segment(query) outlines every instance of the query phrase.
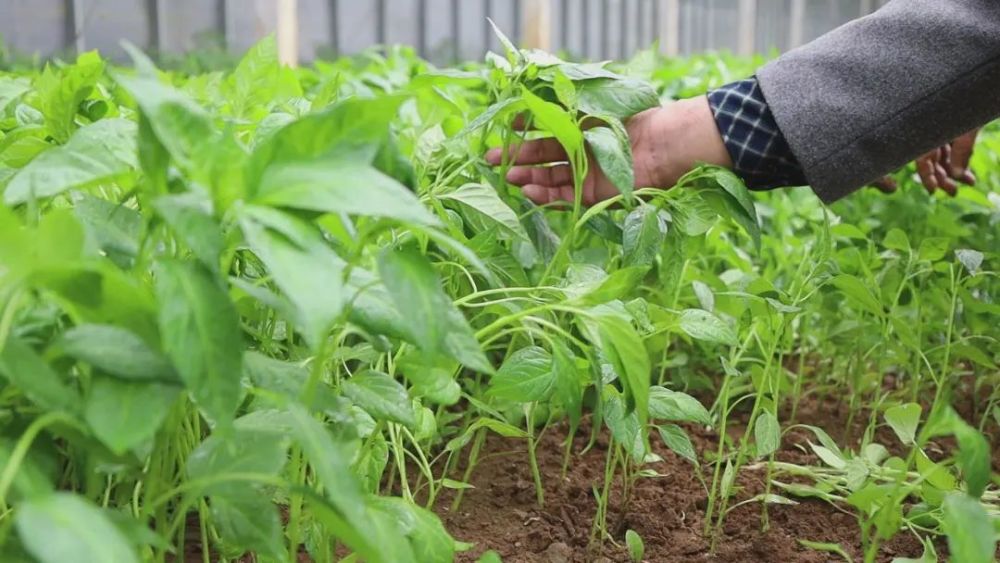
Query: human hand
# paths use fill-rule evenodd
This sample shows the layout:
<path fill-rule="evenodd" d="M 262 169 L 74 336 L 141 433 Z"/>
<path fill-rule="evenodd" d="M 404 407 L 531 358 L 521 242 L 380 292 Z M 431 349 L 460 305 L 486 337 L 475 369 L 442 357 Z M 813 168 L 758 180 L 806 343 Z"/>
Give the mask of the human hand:
<path fill-rule="evenodd" d="M 706 98 L 702 96 L 674 102 L 664 106 L 647 110 L 633 116 L 625 123 L 632 150 L 635 187 L 671 188 L 681 176 L 700 163 L 712 164 L 732 168 L 732 163 L 719 133 Z M 527 141 L 509 151 L 512 166 L 507 175 L 507 181 L 521 187 L 527 197 L 539 205 L 574 201 L 573 175 L 566 153 L 555 138 L 545 138 Z M 604 174 L 594 159 L 590 158 L 587 174 L 582 183 L 582 203 L 591 205 L 618 195 L 619 191 Z M 496 148 L 487 152 L 486 159 L 492 166 L 501 165 L 503 150 Z"/>
<path fill-rule="evenodd" d="M 975 129 L 955 139 L 950 143 L 926 153 L 915 160 L 918 175 L 927 192 L 932 194 L 939 188 L 951 196 L 957 195 L 957 181 L 969 185 L 975 185 L 976 178 L 969 168 L 969 164 L 979 129 Z M 891 193 L 896 191 L 896 182 L 887 176 L 873 183 L 876 187 L 885 193 Z"/>

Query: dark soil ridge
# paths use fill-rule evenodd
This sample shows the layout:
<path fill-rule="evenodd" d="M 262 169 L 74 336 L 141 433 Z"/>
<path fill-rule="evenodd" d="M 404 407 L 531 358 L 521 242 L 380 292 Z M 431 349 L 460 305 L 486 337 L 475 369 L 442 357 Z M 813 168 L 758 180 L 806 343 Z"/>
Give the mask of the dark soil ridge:
<path fill-rule="evenodd" d="M 458 540 L 475 544 L 471 550 L 458 555 L 457 562 L 472 562 L 490 548 L 510 563 L 630 562 L 624 543 L 625 530 L 632 529 L 645 541 L 645 561 L 661 563 L 718 562 L 816 563 L 843 560 L 837 555 L 806 549 L 798 540 L 838 544 L 857 561 L 863 560 L 858 519 L 848 510 L 817 499 L 794 498 L 798 505 L 768 505 L 769 530 L 761 532 L 762 506 L 758 501 L 733 509 L 727 517 L 714 552 L 710 551 L 710 539 L 702 534 L 707 496 L 691 464 L 671 452 L 653 435 L 650 442 L 663 461 L 649 466 L 663 477 L 638 479 L 627 513 L 620 512 L 620 478 L 615 481 L 606 526 L 616 542 L 606 542 L 602 549 L 588 549 L 592 522 L 597 505 L 591 487 L 602 484 L 607 442 L 603 435 L 591 450 L 581 455 L 589 436 L 585 427 L 574 437 L 573 452 L 565 479 L 560 478 L 566 425 L 560 424 L 548 430 L 539 441 L 537 453 L 545 491 L 545 508 L 537 508 L 525 441 L 491 435 L 469 482 L 476 488 L 466 491 L 458 512 L 449 511 L 453 491 L 439 498 L 436 509 L 451 534 Z M 848 428 L 848 410 L 831 398 L 806 398 L 801 403 L 795 421 L 824 428 L 841 446 L 853 446 L 867 423 L 867 415 L 858 413 Z M 777 459 L 805 465 L 821 463 L 807 448 L 806 440 L 817 441 L 807 430 L 797 428 L 785 434 Z M 877 561 L 889 563 L 896 557 L 920 558 L 923 548 L 918 538 L 903 530 L 881 546 Z M 737 478 L 739 493 L 729 506 L 765 491 L 765 471 L 745 468 Z M 712 429 L 690 426 L 686 427 L 699 454 L 716 448 L 718 436 Z M 896 455 L 906 451 L 887 428 L 880 428 L 875 438 Z M 743 433 L 744 420 L 731 423 L 728 433 L 735 438 Z M 992 433 L 994 470 L 1000 466 L 996 434 Z M 936 540 L 938 555 L 947 561 L 947 548 L 942 538 Z M 711 480 L 711 466 L 702 467 L 707 482 Z"/>

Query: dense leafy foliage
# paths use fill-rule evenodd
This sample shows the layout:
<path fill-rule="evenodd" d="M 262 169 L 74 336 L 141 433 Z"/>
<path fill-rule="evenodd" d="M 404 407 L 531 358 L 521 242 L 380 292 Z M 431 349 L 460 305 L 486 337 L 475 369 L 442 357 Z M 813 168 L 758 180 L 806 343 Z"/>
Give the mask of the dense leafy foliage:
<path fill-rule="evenodd" d="M 767 463 L 771 493 L 744 502 L 791 502 L 790 496 L 816 496 L 856 509 L 872 558 L 880 542 L 905 529 L 927 538 L 946 533 L 957 561 L 992 561 L 998 500 L 983 429 L 998 422 L 1000 196 L 983 188 L 963 190 L 955 201 L 932 198 L 912 188 L 892 197 L 861 193 L 827 211 L 805 189 L 752 197 L 728 171 L 700 167 L 668 191 L 634 188 L 623 118 L 671 98 L 690 95 L 751 70 L 753 62 L 710 57 L 665 62 L 646 51 L 623 65 L 577 64 L 510 46 L 483 64 L 440 70 L 399 49 L 292 70 L 278 66 L 273 41 L 265 39 L 230 72 L 184 75 L 163 72 L 133 49 L 134 68 L 116 68 L 92 52 L 36 73 L 0 75 L 0 547 L 3 561 L 92 562 L 165 561 L 192 542 L 187 519 L 198 521 L 204 556 L 293 560 L 302 549 L 318 562 L 352 553 L 367 562 L 448 561 L 467 545 L 453 540 L 432 510 L 442 488 L 463 490 L 487 432 L 527 441 L 540 504 L 545 493 L 533 452 L 539 431 L 559 419 L 611 434 L 608 469 L 633 480 L 656 472 L 650 440 L 660 439 L 705 478 L 710 525 L 717 532 L 737 496 L 733 475 L 750 464 Z M 558 138 L 578 176 L 598 164 L 622 193 L 593 209 L 544 210 L 529 203 L 482 161 L 484 150 L 540 134 Z M 807 425 L 820 466 L 799 466 L 774 460 L 784 431 L 799 422 L 795 407 L 806 393 L 832 393 L 869 423 L 863 444 L 838 445 L 821 429 Z M 696 451 L 684 425 L 730 425 L 734 407 L 750 409 L 746 433 L 707 456 Z M 1000 136 L 988 131 L 974 163 L 986 187 L 1000 183 Z M 907 448 L 891 457 L 874 435 L 885 423 Z M 949 404 L 970 386 L 978 409 L 963 418 Z M 597 496 L 596 541 L 603 542 L 607 488 Z M 643 540 L 630 530 L 624 541 L 634 561 L 643 559 Z M 928 443 L 952 435 L 954 448 L 931 458 Z M 514 130 L 516 115 L 527 115 L 537 131 Z"/>

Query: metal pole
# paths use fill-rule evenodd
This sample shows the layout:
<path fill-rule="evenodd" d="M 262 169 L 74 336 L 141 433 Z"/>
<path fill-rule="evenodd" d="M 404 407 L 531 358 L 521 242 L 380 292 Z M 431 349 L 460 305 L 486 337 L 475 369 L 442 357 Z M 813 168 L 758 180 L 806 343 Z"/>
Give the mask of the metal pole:
<path fill-rule="evenodd" d="M 419 55 L 426 58 L 428 56 L 427 49 L 427 25 L 426 0 L 417 0 L 417 13 L 418 41 L 417 47 Z"/>
<path fill-rule="evenodd" d="M 483 43 L 483 55 L 491 49 L 493 32 L 488 20 L 492 18 L 493 4 L 491 0 L 483 0 L 483 11 L 484 15 L 482 23 Z"/>
<path fill-rule="evenodd" d="M 628 4 L 628 0 L 621 0 L 619 14 L 619 40 L 618 59 L 625 59 L 627 56 L 627 37 L 629 36 L 627 26 Z"/>
<path fill-rule="evenodd" d="M 568 33 L 569 23 L 569 6 L 570 0 L 561 0 L 560 4 L 559 35 L 559 49 L 569 50 L 569 37 Z"/>
<path fill-rule="evenodd" d="M 805 12 L 805 0 L 791 0 L 790 14 L 789 43 L 790 48 L 794 48 L 800 46 L 803 42 L 803 32 Z"/>
<path fill-rule="evenodd" d="M 873 12 L 873 4 L 872 0 L 860 0 L 860 16 L 865 16 Z"/>
<path fill-rule="evenodd" d="M 84 52 L 86 48 L 84 33 L 85 19 L 83 0 L 66 0 L 67 21 L 66 30 L 66 47 L 72 46 L 75 50 L 77 54 Z"/>
<path fill-rule="evenodd" d="M 334 57 L 335 56 L 339 56 L 340 52 L 339 41 L 340 37 L 339 30 L 339 4 L 338 0 L 329 0 L 329 23 L 330 41 Z"/>
<path fill-rule="evenodd" d="M 757 4 L 756 0 L 740 0 L 739 7 L 739 39 L 738 50 L 741 55 L 747 56 L 753 54 L 755 45 Z"/>
<path fill-rule="evenodd" d="M 146 48 L 151 51 L 160 51 L 162 48 L 163 35 L 161 32 L 162 9 L 161 0 L 146 0 L 145 6 L 146 8 L 148 32 L 149 36 Z"/>
<path fill-rule="evenodd" d="M 384 45 L 386 38 L 386 21 L 385 0 L 376 0 L 376 43 L 379 45 Z"/>
<path fill-rule="evenodd" d="M 657 5 L 663 4 L 659 10 L 659 16 L 656 20 L 659 28 L 658 33 L 660 44 L 660 50 L 662 54 L 668 57 L 675 57 L 679 54 L 680 50 L 679 32 L 680 28 L 680 0 L 657 0 Z"/>
<path fill-rule="evenodd" d="M 521 0 L 514 0 L 512 5 L 513 13 L 513 25 L 512 36 L 514 41 L 518 44 L 523 44 L 521 14 Z"/>
<path fill-rule="evenodd" d="M 651 18 L 649 18 L 649 39 L 650 43 L 656 41 L 661 43 L 656 47 L 662 49 L 663 38 L 657 33 L 660 23 L 660 0 L 651 0 L 650 5 L 650 9 L 653 10 L 653 14 Z"/>
<path fill-rule="evenodd" d="M 598 58 L 603 59 L 607 58 L 609 53 L 609 31 L 608 33 L 609 0 L 601 0 L 601 16 L 599 21 L 600 31 L 600 52 Z"/>
<path fill-rule="evenodd" d="M 578 23 L 581 31 L 581 51 L 580 55 L 586 58 L 590 56 L 589 34 L 590 24 L 590 0 L 582 0 L 582 7 L 580 14 L 581 21 Z"/>
<path fill-rule="evenodd" d="M 450 21 L 450 35 L 452 39 L 452 56 L 453 62 L 458 62 L 460 53 L 459 52 L 459 18 L 459 4 L 458 0 L 451 0 Z"/>

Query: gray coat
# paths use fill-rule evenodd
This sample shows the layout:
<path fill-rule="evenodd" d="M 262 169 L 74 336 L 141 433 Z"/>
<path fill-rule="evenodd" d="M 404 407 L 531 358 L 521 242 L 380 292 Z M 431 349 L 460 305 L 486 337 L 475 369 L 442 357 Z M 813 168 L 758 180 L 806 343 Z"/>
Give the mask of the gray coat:
<path fill-rule="evenodd" d="M 845 25 L 800 48 L 792 50 L 759 70 L 757 77 L 776 120 L 817 195 L 826 202 L 837 200 L 924 153 L 1000 115 L 1000 0 L 893 0 L 875 13 Z"/>

